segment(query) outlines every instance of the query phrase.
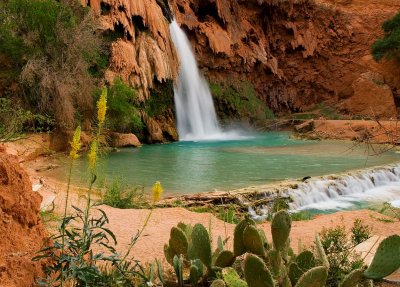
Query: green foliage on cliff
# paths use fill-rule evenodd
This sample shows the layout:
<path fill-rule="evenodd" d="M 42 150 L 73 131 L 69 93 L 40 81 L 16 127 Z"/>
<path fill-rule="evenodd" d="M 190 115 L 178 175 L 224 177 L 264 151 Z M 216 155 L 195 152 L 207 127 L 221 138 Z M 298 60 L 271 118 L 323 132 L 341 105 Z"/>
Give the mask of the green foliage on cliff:
<path fill-rule="evenodd" d="M 91 95 L 97 84 L 95 77 L 99 75 L 106 65 L 101 38 L 96 32 L 96 26 L 89 8 L 83 8 L 78 0 L 9 0 L 0 2 L 0 56 L 5 57 L 14 71 L 14 82 L 19 84 L 19 88 L 12 93 L 8 93 L 8 97 L 18 98 L 34 113 L 48 114 L 54 117 L 60 126 L 73 126 L 76 118 L 90 118 L 92 114 L 93 104 Z"/>
<path fill-rule="evenodd" d="M 378 61 L 384 58 L 390 59 L 394 58 L 400 61 L 400 13 L 388 20 L 382 25 L 385 34 L 383 38 L 378 40 L 373 44 L 372 48 L 372 52 L 374 59 Z"/>
<path fill-rule="evenodd" d="M 108 94 L 108 112 L 109 118 L 108 122 L 111 129 L 119 132 L 134 132 L 141 131 L 143 127 L 140 114 L 136 106 L 138 106 L 138 102 L 137 95 L 136 91 L 123 82 L 121 78 L 116 78 L 114 81 L 112 86 L 110 86 Z"/>
<path fill-rule="evenodd" d="M 257 121 L 262 121 L 274 118 L 274 114 L 257 96 L 253 85 L 247 81 L 236 81 L 231 83 L 225 84 L 211 83 L 210 88 L 214 98 L 220 116 L 230 118 L 239 118 L 237 119 L 248 118 Z"/>

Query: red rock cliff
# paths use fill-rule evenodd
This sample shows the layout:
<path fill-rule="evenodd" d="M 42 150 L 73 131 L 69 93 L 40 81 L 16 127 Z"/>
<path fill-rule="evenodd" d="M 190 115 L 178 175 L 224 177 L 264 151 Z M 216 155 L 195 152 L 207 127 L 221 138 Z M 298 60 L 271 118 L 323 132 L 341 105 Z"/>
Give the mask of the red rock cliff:
<path fill-rule="evenodd" d="M 276 111 L 303 111 L 317 103 L 324 101 L 342 111 L 351 114 L 370 115 L 372 111 L 383 117 L 396 117 L 395 98 L 400 87 L 400 69 L 392 63 L 377 64 L 373 60 L 369 50 L 372 44 L 381 34 L 381 23 L 395 14 L 400 7 L 400 2 L 393 0 L 342 0 L 322 1 L 294 0 L 287 1 L 263 0 L 172 0 L 175 13 L 178 21 L 185 29 L 190 37 L 201 66 L 211 81 L 223 82 L 227 79 L 245 79 L 254 84 L 259 95 L 269 107 Z M 386 107 L 380 110 L 374 110 L 376 104 L 382 104 Z M 365 84 L 371 88 L 365 89 Z"/>
<path fill-rule="evenodd" d="M 42 274 L 42 262 L 33 262 L 32 259 L 36 254 L 44 245 L 47 234 L 43 224 L 39 215 L 40 204 L 42 199 L 39 194 L 32 191 L 32 186 L 27 174 L 23 171 L 15 157 L 5 154 L 3 150 L 0 150 L 0 232 L 1 236 L 0 245 L 0 286 L 14 287 L 15 286 L 33 286 L 36 281 Z"/>

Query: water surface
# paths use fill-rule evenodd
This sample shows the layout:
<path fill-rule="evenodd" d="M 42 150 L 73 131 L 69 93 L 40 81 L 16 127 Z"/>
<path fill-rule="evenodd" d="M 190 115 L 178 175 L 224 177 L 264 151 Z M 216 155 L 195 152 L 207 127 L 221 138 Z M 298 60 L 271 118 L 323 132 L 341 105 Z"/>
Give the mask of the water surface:
<path fill-rule="evenodd" d="M 258 185 L 285 180 L 336 173 L 396 162 L 400 159 L 400 155 L 392 152 L 379 156 L 368 156 L 366 146 L 354 147 L 354 143 L 338 141 L 303 141 L 290 139 L 290 134 L 281 132 L 261 134 L 239 141 L 180 142 L 155 145 L 146 145 L 140 148 L 128 148 L 112 153 L 101 159 L 102 163 L 100 174 L 110 179 L 116 176 L 130 185 L 142 185 L 149 189 L 155 181 L 160 181 L 168 194 L 185 194 L 219 190 L 230 190 L 253 185 Z M 87 164 L 84 156 L 78 163 L 74 176 L 76 180 L 83 180 L 87 178 Z"/>

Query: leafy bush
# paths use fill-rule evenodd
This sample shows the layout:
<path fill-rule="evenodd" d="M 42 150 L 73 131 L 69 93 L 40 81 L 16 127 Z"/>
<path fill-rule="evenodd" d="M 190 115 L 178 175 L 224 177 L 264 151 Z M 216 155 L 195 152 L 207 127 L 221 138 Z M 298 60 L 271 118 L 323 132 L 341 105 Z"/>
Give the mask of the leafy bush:
<path fill-rule="evenodd" d="M 385 33 L 384 38 L 378 40 L 373 44 L 372 48 L 372 52 L 374 59 L 378 61 L 384 58 L 390 59 L 394 58 L 400 61 L 400 12 L 397 15 L 383 23 L 382 27 Z"/>
<path fill-rule="evenodd" d="M 4 98 L 0 98 L 0 140 L 3 141 L 12 139 L 21 135 L 25 131 L 32 131 L 37 132 L 46 131 L 52 127 L 53 123 L 52 119 L 46 116 L 33 114 L 29 111 L 27 111 L 20 107 L 18 103 L 14 102 L 10 99 Z"/>
<path fill-rule="evenodd" d="M 105 204 L 117 208 L 125 209 L 132 208 L 137 208 L 150 207 L 148 205 L 143 187 L 135 187 L 133 188 L 123 184 L 120 179 L 114 178 L 110 186 L 107 186 L 103 195 L 103 204 Z"/>
<path fill-rule="evenodd" d="M 137 108 L 138 102 L 136 91 L 124 83 L 121 78 L 117 77 L 114 81 L 112 86 L 109 89 L 108 105 L 109 113 L 109 120 L 110 128 L 117 131 L 122 132 L 133 132 L 142 131 L 143 125 L 140 114 Z"/>
<path fill-rule="evenodd" d="M 368 239 L 371 235 L 370 228 L 367 226 L 362 224 L 361 220 L 356 219 L 351 230 L 351 235 L 349 236 L 344 226 L 340 225 L 330 229 L 324 228 L 320 234 L 321 236 L 321 242 L 327 256 L 330 266 L 327 282 L 327 286 L 337 286 L 342 279 L 353 270 L 363 267 L 363 260 L 353 252 L 354 247 Z"/>
<path fill-rule="evenodd" d="M 258 121 L 262 121 L 275 118 L 273 113 L 264 102 L 257 98 L 256 92 L 253 85 L 247 81 L 239 81 L 222 85 L 215 83 L 210 83 L 210 89 L 214 97 L 214 101 L 216 102 L 217 109 L 221 117 L 236 118 L 244 118 L 246 117 Z"/>

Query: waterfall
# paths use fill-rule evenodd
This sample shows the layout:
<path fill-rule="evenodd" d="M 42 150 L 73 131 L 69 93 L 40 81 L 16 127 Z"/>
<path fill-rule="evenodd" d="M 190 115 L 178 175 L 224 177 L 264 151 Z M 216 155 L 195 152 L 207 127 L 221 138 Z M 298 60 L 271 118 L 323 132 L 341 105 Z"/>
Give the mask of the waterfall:
<path fill-rule="evenodd" d="M 232 132 L 223 132 L 220 127 L 217 118 L 210 90 L 207 82 L 199 71 L 195 57 L 192 51 L 190 43 L 184 32 L 174 19 L 170 25 L 170 32 L 177 51 L 180 57 L 180 63 L 179 76 L 174 91 L 175 104 L 177 121 L 177 127 L 180 140 L 185 141 L 218 140 L 240 139 L 239 134 Z"/>
<path fill-rule="evenodd" d="M 389 202 L 394 206 L 400 208 L 400 165 L 394 165 L 396 166 L 384 167 L 360 171 L 338 176 L 326 176 L 309 180 L 300 184 L 295 188 L 290 188 L 281 191 L 280 195 L 291 199 L 289 206 L 292 211 L 297 211 L 310 209 L 323 211 L 333 210 L 350 209 L 359 203 Z M 268 212 L 268 207 L 263 207 L 255 211 L 252 207 L 248 210 L 254 218 L 261 219 L 265 218 Z"/>

